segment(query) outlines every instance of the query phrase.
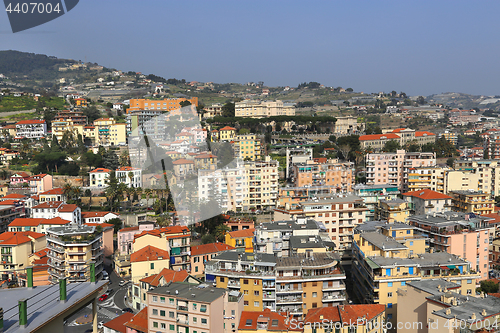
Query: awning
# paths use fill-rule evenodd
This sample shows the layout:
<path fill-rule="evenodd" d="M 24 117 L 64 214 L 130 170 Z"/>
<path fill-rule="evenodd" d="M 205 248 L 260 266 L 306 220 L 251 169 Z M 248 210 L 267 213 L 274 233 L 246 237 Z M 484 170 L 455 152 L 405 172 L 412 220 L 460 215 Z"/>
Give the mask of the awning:
<path fill-rule="evenodd" d="M 441 269 L 445 270 L 449 270 L 450 269 L 446 266 L 440 266 Z"/>
<path fill-rule="evenodd" d="M 365 259 L 367 263 L 372 269 L 375 269 L 382 268 L 374 262 L 369 258 L 367 258 Z"/>
<path fill-rule="evenodd" d="M 447 267 L 450 269 L 454 269 L 457 267 L 454 265 L 448 265 Z"/>

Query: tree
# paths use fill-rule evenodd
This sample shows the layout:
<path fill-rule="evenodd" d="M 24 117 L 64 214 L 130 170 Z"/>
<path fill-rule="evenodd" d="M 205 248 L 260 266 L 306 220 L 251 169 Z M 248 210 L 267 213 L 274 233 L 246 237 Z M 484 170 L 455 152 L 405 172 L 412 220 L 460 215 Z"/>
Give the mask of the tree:
<path fill-rule="evenodd" d="M 422 96 L 418 96 L 416 100 L 416 102 L 420 105 L 422 105 L 426 104 L 426 101 L 424 97 Z"/>
<path fill-rule="evenodd" d="M 230 228 L 225 224 L 219 224 L 215 229 L 215 238 L 220 242 L 224 242 L 225 236 L 226 233 L 230 231 Z"/>
<path fill-rule="evenodd" d="M 336 136 L 334 135 L 330 135 L 328 139 L 330 142 L 335 143 L 336 141 Z"/>
<path fill-rule="evenodd" d="M 456 158 L 451 157 L 447 159 L 446 163 L 449 167 L 453 167 L 453 166 L 455 159 Z"/>
<path fill-rule="evenodd" d="M 190 101 L 186 100 L 182 101 L 178 104 L 182 107 L 185 107 L 191 105 L 192 103 Z"/>
<path fill-rule="evenodd" d="M 159 227 L 167 227 L 171 224 L 171 220 L 168 214 L 166 215 L 164 215 L 156 217 L 156 223 L 157 223 Z"/>
<path fill-rule="evenodd" d="M 201 243 L 204 244 L 208 244 L 215 243 L 216 241 L 215 237 L 211 234 L 206 234 L 201 237 Z"/>
<path fill-rule="evenodd" d="M 84 115 L 87 117 L 87 122 L 88 124 L 92 124 L 94 120 L 98 119 L 101 115 L 99 110 L 94 106 L 89 106 L 83 110 Z"/>
<path fill-rule="evenodd" d="M 114 232 L 117 233 L 122 227 L 123 222 L 122 221 L 120 218 L 114 218 L 109 220 L 106 222 L 114 225 Z"/>
<path fill-rule="evenodd" d="M 235 103 L 228 102 L 222 106 L 222 116 L 225 117 L 235 117 Z"/>
<path fill-rule="evenodd" d="M 114 150 L 108 149 L 104 154 L 102 160 L 103 158 L 103 167 L 111 170 L 115 170 L 118 168 L 120 164 L 119 159 Z"/>
<path fill-rule="evenodd" d="M 497 293 L 499 289 L 499 284 L 491 280 L 484 280 L 480 282 L 480 291 L 481 291 L 487 294 L 493 293 Z"/>
<path fill-rule="evenodd" d="M 390 140 L 386 142 L 382 150 L 385 152 L 395 152 L 399 149 L 401 149 L 401 146 L 399 142 L 395 140 Z"/>
<path fill-rule="evenodd" d="M 347 144 L 343 144 L 338 147 L 339 152 L 341 153 L 344 160 L 348 160 L 348 156 L 351 150 L 351 147 Z"/>

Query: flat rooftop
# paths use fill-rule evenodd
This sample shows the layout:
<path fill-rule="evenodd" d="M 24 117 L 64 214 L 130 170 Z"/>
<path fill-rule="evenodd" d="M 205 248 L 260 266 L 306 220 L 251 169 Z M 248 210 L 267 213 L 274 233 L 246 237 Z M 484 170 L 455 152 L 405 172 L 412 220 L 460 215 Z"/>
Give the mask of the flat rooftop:
<path fill-rule="evenodd" d="M 444 291 L 439 291 L 439 287 L 441 287 L 441 290 L 450 289 L 460 288 L 462 285 L 451 282 L 444 279 L 423 279 L 425 280 L 407 282 L 407 284 L 413 287 L 426 292 L 435 296 L 444 294 Z"/>
<path fill-rule="evenodd" d="M 319 268 L 322 266 L 333 266 L 341 260 L 338 254 L 330 252 L 325 253 L 315 253 L 310 257 L 308 257 L 304 254 L 296 254 L 291 257 L 287 257 L 277 258 L 277 268 L 283 268 L 300 267 L 305 268 L 309 267 L 314 268 Z"/>
<path fill-rule="evenodd" d="M 403 250 L 408 248 L 391 237 L 386 236 L 378 232 L 366 232 L 361 235 L 364 239 L 375 246 L 384 250 Z"/>
<path fill-rule="evenodd" d="M 178 282 L 170 283 L 168 285 L 156 288 L 147 293 L 153 294 L 157 294 L 164 295 L 173 296 L 179 299 L 184 299 L 190 301 L 203 302 L 210 303 L 221 297 L 226 293 L 226 289 L 212 287 L 207 284 L 194 284 Z"/>
<path fill-rule="evenodd" d="M 446 315 L 446 309 L 439 310 L 434 312 L 435 315 L 449 319 L 456 317 L 457 320 L 462 321 L 467 321 L 471 320 L 472 314 L 475 314 L 477 320 L 481 321 L 489 317 L 497 315 L 500 313 L 500 298 L 494 297 L 479 298 L 468 296 L 466 301 L 459 305 L 450 307 L 451 313 Z M 494 318 L 492 322 L 494 322 Z"/>
<path fill-rule="evenodd" d="M 408 266 L 416 266 L 426 268 L 445 266 L 449 268 L 448 266 L 463 265 L 468 265 L 468 262 L 460 258 L 448 253 L 444 252 L 440 252 L 436 253 L 427 253 L 423 254 L 411 259 L 407 258 L 395 258 L 375 256 L 367 257 L 376 264 L 382 268 L 385 267 Z"/>
<path fill-rule="evenodd" d="M 62 314 L 70 307 L 80 302 L 110 282 L 108 281 L 99 281 L 96 283 L 87 282 L 77 283 L 71 283 L 67 285 L 67 300 L 64 304 L 59 301 L 59 285 L 42 286 L 38 286 L 31 289 L 26 288 L 0 289 L 0 303 L 4 311 L 4 333 L 19 332 L 31 332 L 41 327 L 51 320 Z M 18 300 L 27 299 L 28 325 L 23 329 L 20 328 L 19 321 Z"/>

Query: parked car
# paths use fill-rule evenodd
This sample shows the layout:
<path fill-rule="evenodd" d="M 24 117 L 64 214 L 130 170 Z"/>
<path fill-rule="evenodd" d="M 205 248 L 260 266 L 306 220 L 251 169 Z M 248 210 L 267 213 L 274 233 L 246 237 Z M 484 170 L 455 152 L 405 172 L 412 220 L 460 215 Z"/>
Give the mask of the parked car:
<path fill-rule="evenodd" d="M 98 324 L 98 329 L 103 329 L 104 325 L 103 327 L 104 322 L 102 321 L 101 320 Z"/>
<path fill-rule="evenodd" d="M 129 282 L 124 280 L 122 281 L 120 281 L 119 284 L 120 287 L 123 286 Z"/>
<path fill-rule="evenodd" d="M 108 295 L 106 294 L 104 294 L 99 297 L 99 301 L 101 301 L 101 302 L 107 299 L 108 297 Z"/>
<path fill-rule="evenodd" d="M 107 290 L 105 294 L 109 295 L 107 296 L 111 295 L 114 290 L 114 289 L 111 288 Z"/>
<path fill-rule="evenodd" d="M 134 313 L 132 312 L 134 311 L 130 308 L 125 308 L 121 310 L 124 312 Z"/>

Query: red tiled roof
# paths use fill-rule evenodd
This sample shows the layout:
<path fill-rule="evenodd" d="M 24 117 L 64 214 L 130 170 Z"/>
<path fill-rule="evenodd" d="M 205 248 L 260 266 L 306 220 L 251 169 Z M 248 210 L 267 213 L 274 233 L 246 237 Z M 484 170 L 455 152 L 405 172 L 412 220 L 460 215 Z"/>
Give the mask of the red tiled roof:
<path fill-rule="evenodd" d="M 105 173 L 109 173 L 111 170 L 104 168 L 97 168 L 93 170 L 88 173 L 100 173 L 104 172 Z"/>
<path fill-rule="evenodd" d="M 400 136 L 396 135 L 398 134 L 391 133 L 387 133 L 385 134 L 377 134 L 367 135 L 363 135 L 359 137 L 359 141 L 382 140 L 380 139 L 400 139 Z"/>
<path fill-rule="evenodd" d="M 257 330 L 257 322 L 266 322 L 268 323 L 266 331 L 285 331 L 289 330 L 290 326 L 286 322 L 286 317 L 279 314 L 280 313 L 273 312 L 267 308 L 263 311 L 244 311 L 241 313 L 239 325 L 237 330 Z M 272 326 L 273 320 L 277 320 L 277 326 Z M 251 325 L 247 325 L 248 322 Z"/>
<path fill-rule="evenodd" d="M 399 133 L 407 128 L 398 128 L 396 129 L 395 129 L 391 132 L 394 133 Z"/>
<path fill-rule="evenodd" d="M 147 306 L 144 308 L 137 314 L 126 323 L 124 325 L 132 329 L 136 330 L 140 332 L 149 332 L 148 329 L 148 308 Z"/>
<path fill-rule="evenodd" d="M 40 257 L 38 258 L 42 258 L 46 257 L 49 251 L 49 250 L 50 249 L 47 248 L 43 249 L 39 251 L 32 254 L 33 255 Z"/>
<path fill-rule="evenodd" d="M 358 322 L 359 319 L 365 317 L 365 320 L 370 321 L 385 311 L 385 305 L 379 304 L 357 304 L 355 305 L 340 305 L 332 307 L 328 307 L 316 308 L 308 310 L 307 314 L 304 321 L 307 322 L 322 322 L 322 320 L 326 320 L 334 322 Z M 361 324 L 365 322 L 359 322 Z"/>
<path fill-rule="evenodd" d="M 0 235 L 0 244 L 3 245 L 18 245 L 29 242 L 33 239 L 37 239 L 46 236 L 43 234 L 30 231 L 25 231 L 23 232 L 5 232 L 1 234 Z"/>
<path fill-rule="evenodd" d="M 24 178 L 28 178 L 29 176 L 30 175 L 25 172 L 22 171 L 18 172 L 17 172 L 13 175 L 10 177 L 18 175 L 19 176 L 23 177 Z"/>
<path fill-rule="evenodd" d="M 34 175 L 30 177 L 30 180 L 39 180 L 45 177 L 45 176 L 49 176 L 46 174 L 37 174 L 39 175 Z"/>
<path fill-rule="evenodd" d="M 71 212 L 75 211 L 78 207 L 76 204 L 64 204 L 57 210 L 60 212 Z"/>
<path fill-rule="evenodd" d="M 218 130 L 221 131 L 235 131 L 236 129 L 232 127 L 228 126 L 226 126 Z"/>
<path fill-rule="evenodd" d="M 213 243 L 195 246 L 191 246 L 191 256 L 208 254 L 213 253 L 217 253 L 223 251 L 235 249 L 235 248 L 229 245 L 223 243 L 217 242 L 218 243 Z"/>
<path fill-rule="evenodd" d="M 103 228 L 107 228 L 114 227 L 114 225 L 113 224 L 105 223 L 89 222 L 85 223 L 84 224 L 84 225 L 93 226 L 101 226 Z"/>
<path fill-rule="evenodd" d="M 59 225 L 68 224 L 71 222 L 58 217 L 50 219 L 38 218 L 17 218 L 12 221 L 9 225 L 9 227 L 13 227 L 20 226 L 18 227 L 27 226 L 37 226 L 41 224 L 48 225 Z"/>
<path fill-rule="evenodd" d="M 453 199 L 451 197 L 442 193 L 438 192 L 428 189 L 423 189 L 425 190 L 412 191 L 404 193 L 403 194 L 403 195 L 421 198 L 425 200 L 449 199 Z"/>
<path fill-rule="evenodd" d="M 137 251 L 136 251 L 130 255 L 130 262 L 154 261 L 159 260 L 167 260 L 169 259 L 169 255 L 168 251 L 160 249 L 150 245 L 149 245 Z"/>
<path fill-rule="evenodd" d="M 494 220 L 488 222 L 491 224 L 495 224 L 500 223 L 500 215 L 497 213 L 493 213 L 491 214 L 485 214 L 481 215 L 482 217 L 493 218 Z"/>
<path fill-rule="evenodd" d="M 15 205 L 19 203 L 19 200 L 9 199 L 5 200 L 0 201 L 0 205 Z"/>
<path fill-rule="evenodd" d="M 135 168 L 128 166 L 123 166 L 115 170 L 118 171 L 129 171 L 140 170 L 139 168 Z"/>
<path fill-rule="evenodd" d="M 104 322 L 104 326 L 113 330 L 117 332 L 126 333 L 127 327 L 124 325 L 134 317 L 133 313 L 126 312 L 121 315 L 105 323 Z"/>
<path fill-rule="evenodd" d="M 34 119 L 32 120 L 22 120 L 16 123 L 16 125 L 31 124 L 44 124 L 45 122 L 45 120 L 38 120 Z"/>
<path fill-rule="evenodd" d="M 120 229 L 118 232 L 126 232 L 130 231 L 139 230 L 139 226 L 134 226 L 136 227 L 128 227 Z"/>
<path fill-rule="evenodd" d="M 435 134 L 427 131 L 416 131 L 415 134 L 416 137 L 429 136 L 435 136 Z"/>
<path fill-rule="evenodd" d="M 38 195 L 60 195 L 64 194 L 64 190 L 61 188 L 54 188 L 52 189 L 41 193 Z"/>
<path fill-rule="evenodd" d="M 25 195 L 15 193 L 11 193 L 9 194 L 8 194 L 1 198 L 2 200 L 7 199 L 22 199 L 28 197 Z"/>
<path fill-rule="evenodd" d="M 250 228 L 252 229 L 246 229 L 235 231 L 229 232 L 229 234 L 232 238 L 249 237 L 253 237 L 254 235 L 255 228 Z"/>
<path fill-rule="evenodd" d="M 173 161 L 174 166 L 175 165 L 188 164 L 194 164 L 194 161 L 185 159 L 180 159 Z"/>
<path fill-rule="evenodd" d="M 118 215 L 117 213 L 113 213 L 108 211 L 103 211 L 105 212 L 82 212 L 81 214 L 83 219 L 84 218 L 99 217 L 103 217 L 107 215 L 108 214 L 113 214 Z"/>
<path fill-rule="evenodd" d="M 189 228 L 185 226 L 181 226 L 178 225 L 174 226 L 170 226 L 159 229 L 162 233 L 171 234 L 181 234 L 185 232 L 189 234 L 190 232 Z"/>
<path fill-rule="evenodd" d="M 188 278 L 189 274 L 186 270 L 176 271 L 165 268 L 159 273 L 149 276 L 140 280 L 140 282 L 147 283 L 155 287 L 159 286 L 161 280 L 163 277 L 165 283 L 176 282 L 184 282 Z"/>
<path fill-rule="evenodd" d="M 216 156 L 211 154 L 202 154 L 195 156 L 195 159 L 199 159 L 212 158 L 216 158 Z"/>

